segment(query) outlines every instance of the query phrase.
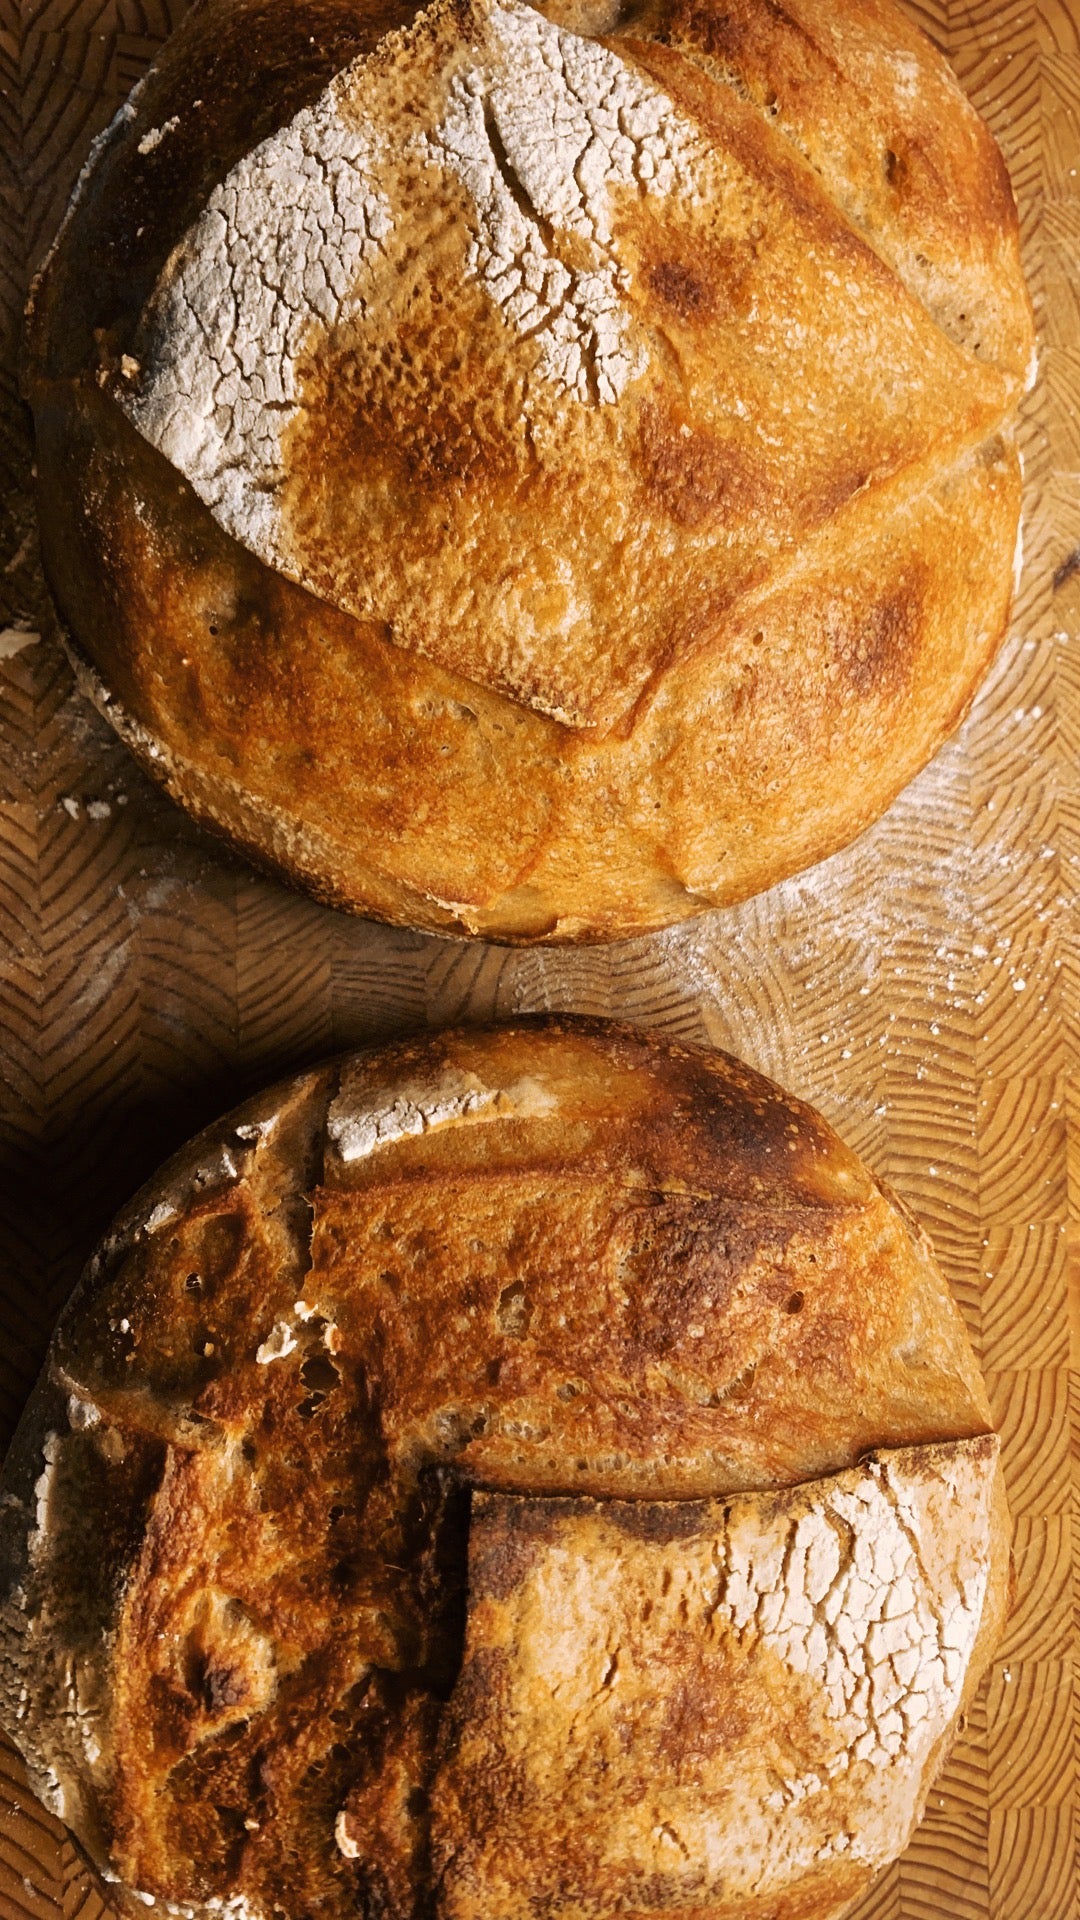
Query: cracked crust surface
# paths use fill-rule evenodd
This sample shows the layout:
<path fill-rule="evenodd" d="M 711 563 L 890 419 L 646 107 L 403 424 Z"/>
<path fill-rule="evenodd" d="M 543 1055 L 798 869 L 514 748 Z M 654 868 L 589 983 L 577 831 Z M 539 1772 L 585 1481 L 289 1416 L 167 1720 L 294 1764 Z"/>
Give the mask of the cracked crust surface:
<path fill-rule="evenodd" d="M 463 1667 L 448 1715 L 434 1795 L 432 1851 L 443 1911 L 454 1920 L 706 1909 L 712 1920 L 797 1912 L 806 1920 L 834 1913 L 862 1891 L 916 1824 L 939 1754 L 961 1708 L 990 1577 L 996 1442 L 991 1438 L 869 1455 L 857 1469 L 785 1492 L 674 1506 L 481 1495 L 472 1501 L 468 1619 Z"/>
<path fill-rule="evenodd" d="M 218 0 L 198 9 L 104 141 L 34 298 L 30 385 L 39 424 L 45 547 L 60 608 L 115 699 L 113 720 L 154 743 L 153 762 L 178 798 L 326 898 L 389 918 L 512 939 L 605 938 L 645 929 L 752 891 L 832 850 L 873 818 L 955 725 L 1005 629 L 1019 507 L 1014 416 L 1033 356 L 1012 199 L 996 147 L 933 49 L 880 0 L 723 7 L 657 0 L 627 10 L 440 0 L 421 13 Z M 248 67 L 253 37 L 268 61 L 256 115 Z"/>
<path fill-rule="evenodd" d="M 156 380 L 142 393 L 120 396 L 136 426 L 188 478 L 222 523 L 271 560 L 277 559 L 269 529 L 271 494 L 284 478 L 280 428 L 299 405 L 297 366 L 315 321 L 330 333 L 353 309 L 363 314 L 363 287 L 370 278 L 371 262 L 392 224 L 389 206 L 374 184 L 380 134 L 373 128 L 351 127 L 332 88 L 241 161 L 216 189 L 157 295 L 160 342 Z"/>
<path fill-rule="evenodd" d="M 798 1766 L 739 1790 L 764 1832 L 786 1835 L 792 1888 L 806 1872 L 807 1848 L 851 1831 L 852 1849 L 833 1847 L 807 1915 L 829 1915 L 904 1839 L 1002 1625 L 1009 1533 L 986 1397 L 955 1307 L 921 1233 L 813 1111 L 727 1057 L 583 1020 L 555 1019 L 480 1033 L 460 1031 L 359 1055 L 261 1096 L 195 1141 L 133 1202 L 91 1264 L 6 1463 L 0 1507 L 0 1701 L 39 1786 L 137 1914 L 145 1894 L 185 1915 L 372 1914 L 408 1920 L 491 1911 L 504 1834 L 551 1878 L 561 1764 L 587 1807 L 595 1754 L 624 1752 L 592 1829 L 574 1814 L 574 1870 L 544 1911 L 601 1912 L 612 1872 L 644 1914 L 692 1906 L 717 1860 L 692 1837 L 707 1819 L 735 1841 L 746 1808 L 724 1799 L 731 1770 L 751 1781 L 739 1714 L 779 1726 L 796 1696 L 810 1716 Z M 611 1687 L 581 1770 L 562 1732 L 572 1698 L 542 1679 L 544 1634 L 591 1674 L 617 1626 L 626 1639 L 622 1692 Z M 672 1731 L 653 1826 L 643 1825 L 624 1733 L 652 1688 Z M 499 1760 L 500 1743 L 520 1749 L 526 1711 L 535 1719 L 528 1789 Z M 472 1793 L 502 1809 L 485 1842 Z M 680 1835 L 691 1864 L 674 1872 L 667 1828 Z"/>

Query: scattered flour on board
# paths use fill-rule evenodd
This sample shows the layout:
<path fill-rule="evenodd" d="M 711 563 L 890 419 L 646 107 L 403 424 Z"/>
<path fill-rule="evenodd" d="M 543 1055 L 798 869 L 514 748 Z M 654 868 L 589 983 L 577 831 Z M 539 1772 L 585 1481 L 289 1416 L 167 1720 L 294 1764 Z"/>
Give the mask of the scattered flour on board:
<path fill-rule="evenodd" d="M 18 622 L 0 629 L 0 661 L 12 658 L 25 649 L 37 645 L 41 638 L 40 633 L 29 625 Z"/>
<path fill-rule="evenodd" d="M 510 964 L 515 1012 L 568 1010 L 580 1005 L 728 1049 L 816 1106 L 873 1160 L 878 1123 L 887 1115 L 881 1068 L 889 1062 L 904 1079 L 933 1082 L 946 1062 L 952 1083 L 958 1039 L 965 1048 L 998 1015 L 1002 995 L 1030 1007 L 1033 1020 L 1062 962 L 1049 931 L 1080 902 L 1080 895 L 1060 868 L 1054 841 L 1032 833 L 1032 818 L 1004 796 L 980 795 L 972 783 L 973 748 L 1014 735 L 1013 754 L 1046 723 L 1039 697 L 1014 705 L 1016 687 L 1041 688 L 1045 647 L 1020 633 L 1006 644 L 964 728 L 853 845 L 753 899 L 681 923 L 626 945 L 617 972 L 603 975 L 588 954 L 516 955 Z"/>
<path fill-rule="evenodd" d="M 138 153 L 144 156 L 155 150 L 168 135 L 178 129 L 180 125 L 180 120 L 179 116 L 174 115 L 160 126 L 150 129 L 138 142 Z"/>

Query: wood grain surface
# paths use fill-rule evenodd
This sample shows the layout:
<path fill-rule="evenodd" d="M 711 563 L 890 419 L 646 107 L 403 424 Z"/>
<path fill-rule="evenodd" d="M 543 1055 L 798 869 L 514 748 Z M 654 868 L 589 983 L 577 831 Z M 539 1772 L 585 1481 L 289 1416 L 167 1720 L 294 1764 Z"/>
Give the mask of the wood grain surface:
<path fill-rule="evenodd" d="M 534 954 L 450 943 L 346 920 L 258 877 L 207 840 L 151 788 L 80 697 L 53 636 L 37 561 L 30 489 L 32 450 L 16 387 L 17 342 L 29 271 L 56 223 L 85 152 L 185 7 L 175 0 L 0 0 L 2 165 L 0 228 L 0 1445 L 7 1439 L 40 1364 L 53 1320 L 108 1216 L 171 1148 L 253 1087 L 346 1045 L 425 1026 L 553 1007 L 614 1014 L 732 1049 L 813 1101 L 918 1210 L 937 1245 L 989 1377 L 1016 1521 L 1017 1601 L 1005 1643 L 914 1843 L 861 1904 L 857 1920 L 1077 1920 L 1078 1466 L 1075 1397 L 1080 1386 L 1080 138 L 1080 0 L 927 0 L 909 9 L 945 51 L 1002 142 L 1016 184 L 1042 343 L 1042 377 L 1026 411 L 1027 562 L 1009 643 L 960 736 L 853 849 L 743 908 L 614 949 Z M 61 1830 L 32 1799 L 14 1751 L 0 1745 L 0 1920 L 94 1920 L 109 1913 Z"/>

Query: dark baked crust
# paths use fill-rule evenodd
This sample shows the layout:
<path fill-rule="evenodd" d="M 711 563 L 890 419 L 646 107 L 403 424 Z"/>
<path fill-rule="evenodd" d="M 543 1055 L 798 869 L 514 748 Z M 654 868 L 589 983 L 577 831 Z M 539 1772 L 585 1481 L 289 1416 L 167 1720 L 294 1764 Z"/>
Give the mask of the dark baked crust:
<path fill-rule="evenodd" d="M 55 1336 L 45 1377 L 6 1467 L 0 1518 L 0 1700 L 39 1784 L 101 1865 L 128 1887 L 194 1907 L 241 1894 L 256 1917 L 282 1898 L 291 1916 L 426 1912 L 433 1897 L 425 1804 L 464 1635 L 468 1492 L 672 1503 L 793 1485 L 855 1467 L 864 1452 L 986 1435 L 990 1410 L 957 1312 L 923 1237 L 817 1115 L 733 1060 L 597 1022 L 558 1019 L 402 1043 L 272 1089 L 208 1131 L 141 1193 L 98 1254 Z M 1002 1506 L 974 1546 L 993 1564 L 969 1686 L 989 1657 L 1006 1601 L 1007 1519 Z"/>
<path fill-rule="evenodd" d="M 957 724 L 1006 627 L 1021 494 L 1013 421 L 1033 350 L 1013 206 L 999 153 L 932 48 L 879 0 L 793 7 L 652 5 L 618 22 L 579 7 L 581 31 L 602 34 L 742 176 L 768 245 L 725 238 L 722 223 L 626 211 L 617 241 L 657 363 L 610 408 L 543 400 L 545 433 L 517 396 L 519 342 L 443 248 L 466 247 L 469 209 L 448 197 L 436 246 L 418 213 L 399 241 L 417 284 L 388 287 L 368 372 L 346 339 L 307 390 L 289 450 L 295 500 L 282 506 L 293 558 L 276 570 L 225 531 L 193 489 L 130 425 L 121 405 L 169 252 L 238 156 L 316 97 L 330 74 L 408 18 L 290 1 L 269 14 L 224 0 L 198 8 L 99 154 L 34 300 L 30 391 L 38 421 L 44 552 L 61 613 L 102 679 L 104 709 L 174 796 L 265 861 L 333 902 L 401 922 L 510 940 L 598 939 L 638 932 L 755 891 L 836 848 L 873 819 Z M 590 617 L 567 646 L 541 624 L 532 651 L 499 624 L 508 555 L 517 573 L 567 566 Z M 750 318 L 759 299 L 811 342 L 798 365 Z M 434 36 L 481 31 L 442 2 L 421 25 Z M 253 35 L 269 63 L 254 117 L 249 68 Z M 407 72 L 407 38 L 381 59 Z"/>

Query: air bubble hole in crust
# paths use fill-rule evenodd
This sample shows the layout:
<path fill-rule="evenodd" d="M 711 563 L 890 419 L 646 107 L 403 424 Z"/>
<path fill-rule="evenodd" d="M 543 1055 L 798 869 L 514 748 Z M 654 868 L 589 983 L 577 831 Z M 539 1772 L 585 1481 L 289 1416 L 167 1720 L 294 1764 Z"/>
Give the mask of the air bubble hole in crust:
<path fill-rule="evenodd" d="M 511 1338 L 521 1339 L 527 1335 L 532 1316 L 532 1306 L 527 1297 L 524 1285 L 519 1279 L 507 1285 L 500 1293 L 496 1316 L 500 1331 Z"/>
<path fill-rule="evenodd" d="M 300 1370 L 300 1378 L 304 1385 L 313 1391 L 317 1390 L 324 1394 L 339 1386 L 341 1377 L 338 1368 L 330 1357 L 322 1353 L 317 1353 L 308 1357 L 303 1363 Z"/>

